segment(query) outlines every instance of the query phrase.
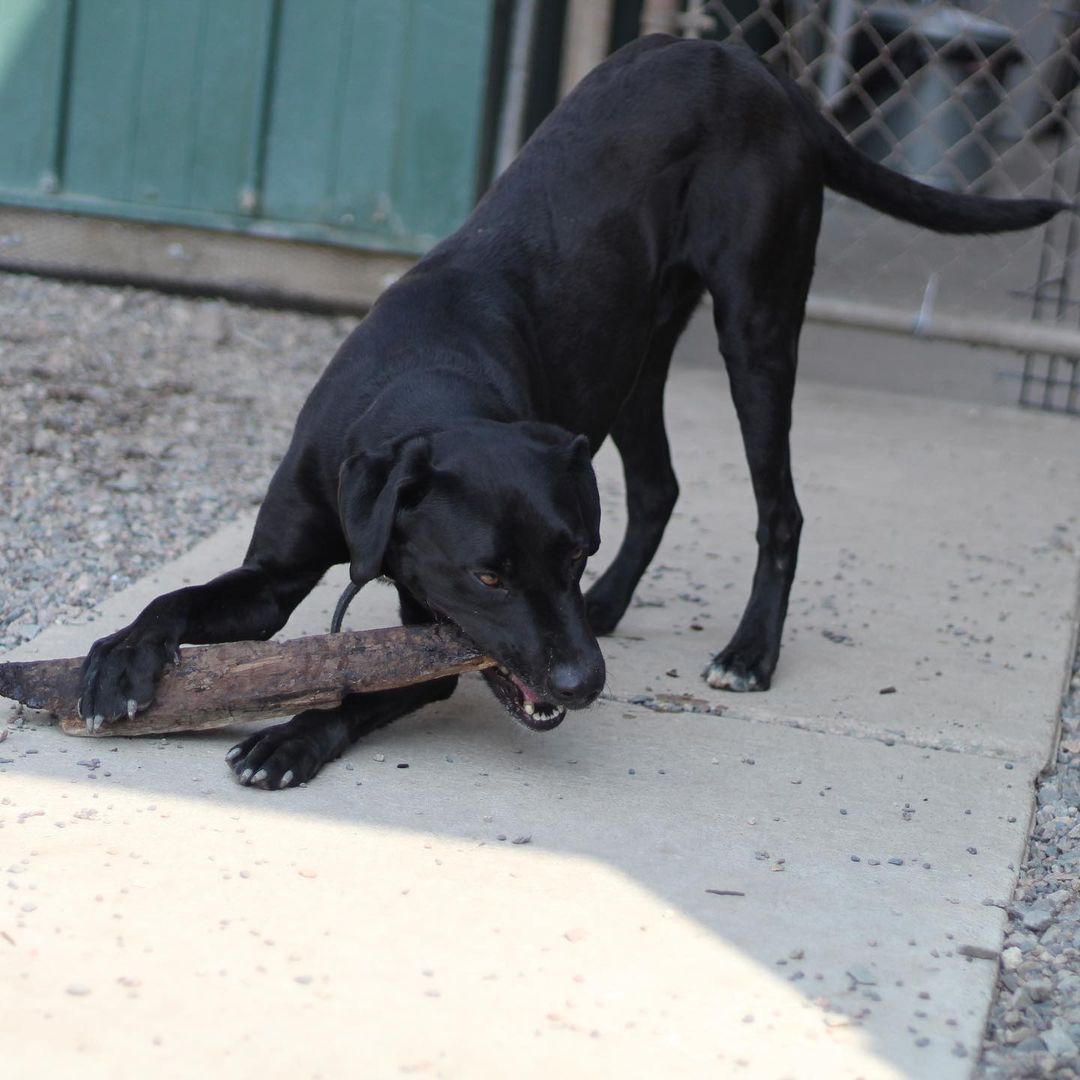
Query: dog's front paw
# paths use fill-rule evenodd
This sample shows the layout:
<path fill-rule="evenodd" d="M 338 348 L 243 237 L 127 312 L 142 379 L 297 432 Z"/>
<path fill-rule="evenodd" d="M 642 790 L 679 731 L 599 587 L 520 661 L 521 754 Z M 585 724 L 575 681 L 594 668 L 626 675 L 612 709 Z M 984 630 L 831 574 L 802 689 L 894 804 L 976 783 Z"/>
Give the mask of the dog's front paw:
<path fill-rule="evenodd" d="M 255 733 L 230 749 L 226 756 L 226 760 L 242 785 L 274 790 L 296 786 L 313 778 L 327 759 L 319 739 L 312 733 L 305 733 L 297 717 L 288 722 L 265 729 Z"/>
<path fill-rule="evenodd" d="M 760 659 L 752 659 L 747 654 L 736 648 L 730 646 L 714 657 L 703 673 L 703 677 L 711 688 L 739 692 L 765 691 L 769 689 L 771 682 L 772 667 L 766 667 Z"/>
<path fill-rule="evenodd" d="M 130 718 L 151 704 L 159 677 L 167 661 L 178 659 L 176 645 L 163 641 L 143 638 L 129 627 L 94 643 L 83 665 L 78 710 L 89 733 L 98 733 L 111 722 L 126 717 Z"/>

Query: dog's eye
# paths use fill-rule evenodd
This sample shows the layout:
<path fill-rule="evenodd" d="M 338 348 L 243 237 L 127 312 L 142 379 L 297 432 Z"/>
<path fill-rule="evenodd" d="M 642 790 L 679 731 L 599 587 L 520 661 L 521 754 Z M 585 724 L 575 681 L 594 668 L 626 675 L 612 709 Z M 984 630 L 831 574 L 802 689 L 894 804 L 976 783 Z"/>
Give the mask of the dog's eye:
<path fill-rule="evenodd" d="M 502 583 L 501 579 L 497 574 L 487 571 L 477 571 L 474 575 L 480 583 L 487 587 L 492 588 L 499 587 Z"/>
<path fill-rule="evenodd" d="M 585 558 L 586 554 L 584 550 L 579 548 L 572 552 L 570 558 L 573 563 L 577 563 Z"/>

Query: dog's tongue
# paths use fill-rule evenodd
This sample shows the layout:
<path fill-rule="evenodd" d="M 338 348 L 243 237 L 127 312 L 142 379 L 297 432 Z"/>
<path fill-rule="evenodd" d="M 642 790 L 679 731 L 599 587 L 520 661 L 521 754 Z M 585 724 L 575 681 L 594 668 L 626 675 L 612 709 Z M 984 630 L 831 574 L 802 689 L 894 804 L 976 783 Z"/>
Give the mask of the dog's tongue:
<path fill-rule="evenodd" d="M 511 674 L 511 678 L 514 683 L 521 692 L 525 700 L 534 704 L 540 702 L 540 697 L 529 689 L 524 683 L 515 676 Z"/>

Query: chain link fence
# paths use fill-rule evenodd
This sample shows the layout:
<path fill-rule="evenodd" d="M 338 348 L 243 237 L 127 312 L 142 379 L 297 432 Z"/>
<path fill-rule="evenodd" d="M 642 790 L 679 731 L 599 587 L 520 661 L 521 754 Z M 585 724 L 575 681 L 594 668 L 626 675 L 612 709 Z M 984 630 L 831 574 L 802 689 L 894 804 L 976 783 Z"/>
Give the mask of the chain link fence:
<path fill-rule="evenodd" d="M 1080 4 L 1077 0 L 999 0 L 968 4 L 789 0 L 715 0 L 707 4 L 690 3 L 675 18 L 684 35 L 715 37 L 748 46 L 796 79 L 859 149 L 892 168 L 948 190 L 999 196 L 1051 196 L 1071 201 L 1080 199 L 1079 84 Z M 1078 215 L 1062 214 L 1043 229 L 990 237 L 944 237 L 886 218 L 851 201 L 830 194 L 815 278 L 815 301 L 822 312 L 841 308 L 862 325 L 932 332 L 936 323 L 954 328 L 953 339 L 1014 349 L 1018 399 L 1022 404 L 1080 415 L 1080 284 L 1077 280 Z"/>

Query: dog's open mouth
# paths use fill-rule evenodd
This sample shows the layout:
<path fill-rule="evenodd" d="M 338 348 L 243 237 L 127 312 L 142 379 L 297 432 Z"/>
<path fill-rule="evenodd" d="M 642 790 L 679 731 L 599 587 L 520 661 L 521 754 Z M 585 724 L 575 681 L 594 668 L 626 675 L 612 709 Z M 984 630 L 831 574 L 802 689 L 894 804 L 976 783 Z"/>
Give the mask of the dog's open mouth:
<path fill-rule="evenodd" d="M 565 717 L 566 710 L 541 699 L 520 680 L 505 667 L 491 667 L 482 671 L 483 676 L 496 697 L 512 717 L 525 726 L 536 731 L 548 731 L 559 725 Z"/>

